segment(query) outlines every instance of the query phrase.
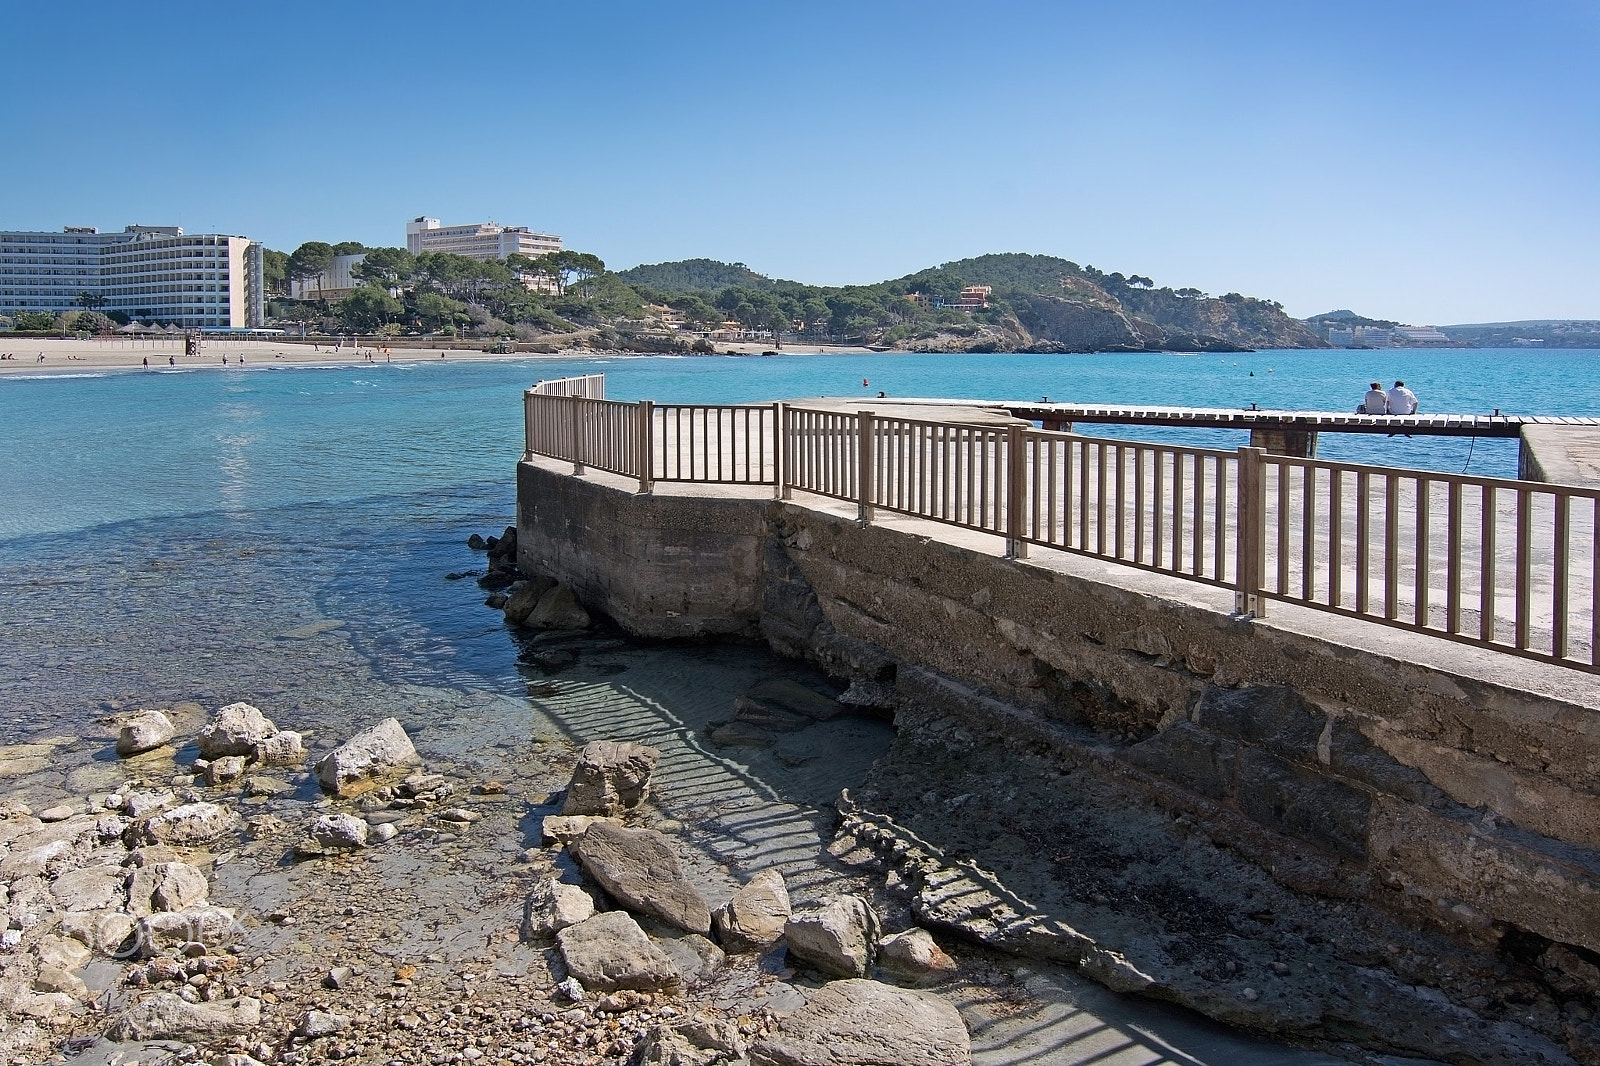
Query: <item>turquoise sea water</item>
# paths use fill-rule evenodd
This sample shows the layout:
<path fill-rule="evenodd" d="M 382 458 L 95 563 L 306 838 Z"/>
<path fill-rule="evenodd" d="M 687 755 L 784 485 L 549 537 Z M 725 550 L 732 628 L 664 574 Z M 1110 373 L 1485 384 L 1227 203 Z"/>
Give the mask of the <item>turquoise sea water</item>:
<path fill-rule="evenodd" d="M 603 370 L 611 397 L 703 402 L 761 401 L 823 395 L 939 396 L 1332 409 L 1353 409 L 1368 380 L 1406 378 L 1427 410 L 1600 414 L 1600 352 L 1431 351 L 1271 352 L 1224 356 L 1126 355 L 830 356 L 544 359 L 495 363 L 196 370 L 0 378 L 0 742 L 76 725 L 108 706 L 254 698 L 292 720 L 357 721 L 400 698 L 405 684 L 522 692 L 516 646 L 472 580 L 447 577 L 484 565 L 462 542 L 510 523 L 514 508 L 514 468 L 521 449 L 521 390 L 540 378 Z M 1515 473 L 1515 442 L 1329 436 L 1322 455 L 1452 470 L 1489 474 Z M 332 619 L 342 627 L 306 640 L 284 640 L 283 633 Z M 1232 447 L 1241 434 L 1186 431 L 1186 440 Z"/>

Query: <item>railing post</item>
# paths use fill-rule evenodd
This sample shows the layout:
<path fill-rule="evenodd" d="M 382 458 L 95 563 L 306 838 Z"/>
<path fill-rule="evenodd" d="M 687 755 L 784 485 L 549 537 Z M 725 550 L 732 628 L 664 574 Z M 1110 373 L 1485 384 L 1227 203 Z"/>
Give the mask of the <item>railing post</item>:
<path fill-rule="evenodd" d="M 1007 535 L 1006 558 L 1022 559 L 1027 557 L 1027 543 L 1025 539 L 1026 492 L 1027 474 L 1023 427 L 1014 424 L 1008 428 L 1006 442 L 1006 531 Z"/>
<path fill-rule="evenodd" d="M 1236 609 L 1237 613 L 1265 617 L 1266 610 L 1261 588 L 1264 579 L 1265 507 L 1265 485 L 1261 460 L 1263 449 L 1242 446 L 1238 451 L 1236 526 Z M 1219 484 L 1218 491 L 1219 497 L 1223 487 Z M 1221 478 L 1221 468 L 1219 464 L 1219 482 Z"/>
<path fill-rule="evenodd" d="M 653 487 L 654 442 L 653 437 L 653 401 L 646 399 L 639 402 L 636 409 L 637 425 L 637 453 L 639 493 L 644 494 L 652 493 Z"/>
<path fill-rule="evenodd" d="M 784 428 L 786 405 L 777 401 L 773 406 L 773 428 L 772 453 L 774 468 L 774 498 L 781 499 L 789 498 L 786 482 L 787 468 L 785 451 L 787 438 Z"/>
<path fill-rule="evenodd" d="M 858 467 L 857 475 L 858 485 L 858 521 L 864 524 L 870 523 L 873 516 L 872 498 L 873 494 L 872 477 L 874 460 L 873 423 L 873 412 L 864 410 L 858 413 L 857 437 Z"/>
<path fill-rule="evenodd" d="M 535 389 L 527 389 L 524 394 L 525 436 L 525 445 L 524 460 L 530 459 L 533 453 L 534 433 L 534 403 Z"/>
<path fill-rule="evenodd" d="M 582 399 L 576 395 L 567 397 L 570 410 L 571 440 L 573 469 L 574 476 L 584 474 L 584 466 L 582 458 L 582 413 L 581 409 Z"/>

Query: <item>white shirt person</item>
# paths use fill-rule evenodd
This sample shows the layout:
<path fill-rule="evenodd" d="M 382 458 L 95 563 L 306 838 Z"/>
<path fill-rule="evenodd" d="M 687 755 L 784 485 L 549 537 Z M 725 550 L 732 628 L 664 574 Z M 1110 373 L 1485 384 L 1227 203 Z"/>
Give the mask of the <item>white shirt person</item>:
<path fill-rule="evenodd" d="M 1416 413 L 1418 406 L 1417 398 L 1413 392 L 1406 387 L 1403 381 L 1397 380 L 1393 388 L 1386 393 L 1387 405 L 1387 413 L 1394 415 L 1408 415 Z"/>
<path fill-rule="evenodd" d="M 1357 413 L 1362 413 L 1370 415 L 1379 415 L 1388 413 L 1388 395 L 1382 388 L 1381 384 L 1377 382 L 1372 382 Z"/>

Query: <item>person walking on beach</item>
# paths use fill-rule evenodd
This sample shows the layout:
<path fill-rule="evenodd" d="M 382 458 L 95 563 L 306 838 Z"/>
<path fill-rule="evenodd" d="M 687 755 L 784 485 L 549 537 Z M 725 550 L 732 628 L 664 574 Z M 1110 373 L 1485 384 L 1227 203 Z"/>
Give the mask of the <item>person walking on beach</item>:
<path fill-rule="evenodd" d="M 1416 413 L 1418 406 L 1417 398 L 1413 392 L 1407 388 L 1402 380 L 1396 380 L 1394 387 L 1387 392 L 1386 397 L 1388 413 L 1392 415 L 1408 415 Z"/>
<path fill-rule="evenodd" d="M 1369 390 L 1365 395 L 1364 400 L 1356 412 L 1371 415 L 1380 415 L 1389 413 L 1388 404 L 1388 395 L 1383 389 L 1379 382 L 1370 382 Z"/>

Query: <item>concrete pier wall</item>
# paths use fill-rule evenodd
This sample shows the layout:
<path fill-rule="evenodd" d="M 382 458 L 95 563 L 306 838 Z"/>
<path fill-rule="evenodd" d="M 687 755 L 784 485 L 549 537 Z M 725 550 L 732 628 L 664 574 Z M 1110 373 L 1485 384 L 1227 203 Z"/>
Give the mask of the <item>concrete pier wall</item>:
<path fill-rule="evenodd" d="M 525 570 L 552 575 L 631 632 L 654 637 L 761 637 L 781 652 L 810 659 L 841 678 L 885 686 L 900 703 L 958 718 L 975 735 L 1027 736 L 1064 763 L 1117 777 L 1163 807 L 1186 813 L 1292 888 L 1370 902 L 1482 942 L 1510 927 L 1600 952 L 1600 722 L 1588 677 L 1562 695 L 1497 680 L 1488 672 L 1423 665 L 1403 653 L 1411 636 L 1383 651 L 1252 620 L 1101 572 L 1085 577 L 1048 564 L 999 558 L 992 545 L 921 536 L 908 523 L 859 525 L 845 515 L 749 495 L 636 495 L 625 488 L 526 461 L 519 469 L 519 560 Z"/>

